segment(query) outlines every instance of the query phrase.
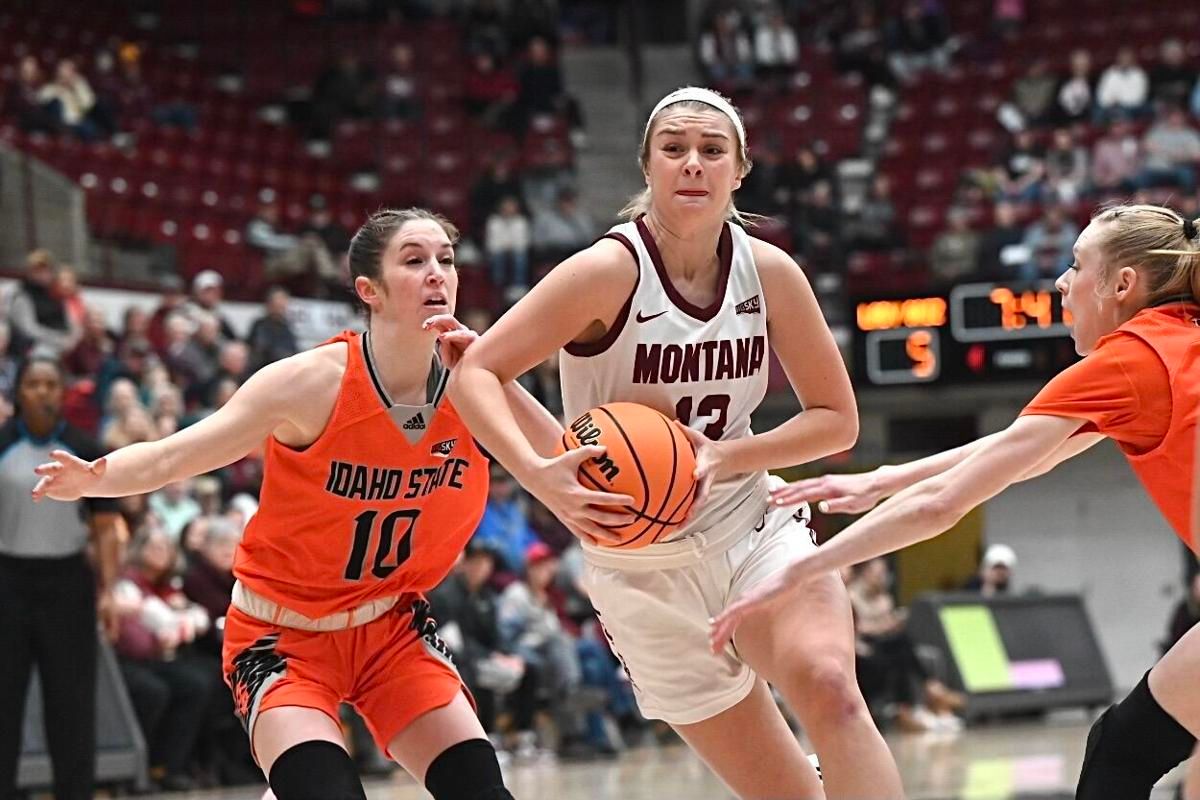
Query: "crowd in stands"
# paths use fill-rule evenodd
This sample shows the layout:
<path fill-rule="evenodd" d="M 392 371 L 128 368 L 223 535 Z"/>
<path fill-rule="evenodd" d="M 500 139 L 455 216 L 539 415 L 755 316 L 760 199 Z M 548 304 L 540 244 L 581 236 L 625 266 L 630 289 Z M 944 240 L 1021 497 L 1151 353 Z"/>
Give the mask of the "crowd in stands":
<path fill-rule="evenodd" d="M 1070 244 L 1097 205 L 1113 199 L 1168 201 L 1190 216 L 1200 213 L 1196 171 L 1200 166 L 1200 47 L 1167 28 L 1155 48 L 1123 46 L 1104 59 L 1082 45 L 1020 61 L 1011 55 L 1044 11 L 1019 0 L 972 3 L 970 9 L 938 0 L 836 4 L 722 0 L 712 4 L 695 46 L 704 79 L 732 94 L 761 121 L 750 125 L 753 171 L 738 196 L 740 208 L 775 218 L 765 228 L 767 239 L 782 226 L 785 240 L 813 271 L 855 275 L 883 262 L 915 269 L 916 282 L 925 285 L 975 279 L 1029 280 L 1057 276 L 1069 261 Z M 847 154 L 869 160 L 868 178 L 842 179 L 829 152 L 833 126 L 817 127 L 798 141 L 786 132 L 794 117 L 817 113 L 818 93 L 835 89 L 840 82 L 865 87 L 873 120 L 891 127 L 873 154 L 868 148 Z M 982 121 L 960 105 L 965 102 L 984 103 L 997 84 L 1007 92 L 988 107 Z M 1012 76 L 1007 85 L 983 82 L 973 97 L 970 83 L 989 72 Z M 889 274 L 877 270 L 861 276 L 861 286 L 887 285 Z M 992 23 L 985 31 L 969 15 L 990 4 Z M 793 106 L 788 117 L 772 116 L 772 106 Z M 962 89 L 938 96 L 942 86 Z"/>
<path fill-rule="evenodd" d="M 368 212 L 384 205 L 422 204 L 447 214 L 465 234 L 459 262 L 480 267 L 475 302 L 500 308 L 504 297 L 519 294 L 560 254 L 594 239 L 595 228 L 574 201 L 574 156 L 587 140 L 580 103 L 565 88 L 557 50 L 564 34 L 575 40 L 605 34 L 611 16 L 592 3 L 573 4 L 570 27 L 560 30 L 554 4 L 533 0 L 436 3 L 408 0 L 385 5 L 328 3 L 245 11 L 296 37 L 281 36 L 234 57 L 203 37 L 218 30 L 217 24 L 192 26 L 165 13 L 153 26 L 103 21 L 124 34 L 83 33 L 48 41 L 49 15 L 78 13 L 49 7 L 0 18 L 0 25 L 14 40 L 12 61 L 0 67 L 0 137 L 27 149 L 80 182 L 89 194 L 88 213 L 95 235 L 132 247 L 170 245 L 176 254 L 180 273 L 189 278 L 205 268 L 220 269 L 232 297 L 252 300 L 273 283 L 304 296 L 337 297 L 346 282 L 342 258 L 348 234 Z M 321 34 L 320 45 L 308 51 L 300 42 L 319 33 L 321 25 L 334 25 L 346 38 Z M 254 68 L 275 53 L 269 71 Z"/>

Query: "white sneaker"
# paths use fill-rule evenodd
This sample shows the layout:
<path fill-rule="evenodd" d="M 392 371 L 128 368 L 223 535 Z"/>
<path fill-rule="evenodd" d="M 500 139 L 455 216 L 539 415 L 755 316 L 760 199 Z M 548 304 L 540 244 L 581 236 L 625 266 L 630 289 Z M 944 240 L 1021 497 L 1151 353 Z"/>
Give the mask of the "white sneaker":
<path fill-rule="evenodd" d="M 807 758 L 814 768 L 817 774 L 819 780 L 823 781 L 823 775 L 818 756 L 815 752 L 807 755 Z"/>

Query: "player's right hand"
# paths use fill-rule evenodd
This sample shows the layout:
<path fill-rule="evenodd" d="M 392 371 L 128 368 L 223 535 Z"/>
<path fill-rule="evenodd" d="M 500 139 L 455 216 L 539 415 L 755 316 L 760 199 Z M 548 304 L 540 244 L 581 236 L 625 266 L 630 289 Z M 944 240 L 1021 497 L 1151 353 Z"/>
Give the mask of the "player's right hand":
<path fill-rule="evenodd" d="M 876 471 L 856 474 L 834 474 L 799 480 L 770 491 L 770 501 L 778 506 L 798 505 L 805 502 L 815 502 L 819 511 L 828 514 L 838 513 L 847 514 L 861 513 L 870 510 L 884 497 Z"/>
<path fill-rule="evenodd" d="M 634 498 L 628 495 L 606 492 L 585 487 L 579 480 L 579 468 L 586 460 L 603 456 L 605 448 L 596 444 L 569 450 L 554 458 L 546 459 L 528 475 L 522 477 L 521 483 L 578 538 L 593 545 L 619 542 L 621 537 L 602 526 L 621 526 L 633 523 L 637 517 L 624 509 L 634 506 Z"/>
<path fill-rule="evenodd" d="M 74 501 L 83 496 L 100 481 L 106 470 L 107 465 L 106 456 L 93 461 L 85 461 L 64 450 L 54 450 L 49 454 L 53 461 L 35 467 L 34 472 L 41 477 L 32 491 L 32 498 L 36 502 L 46 497 L 62 501 Z"/>

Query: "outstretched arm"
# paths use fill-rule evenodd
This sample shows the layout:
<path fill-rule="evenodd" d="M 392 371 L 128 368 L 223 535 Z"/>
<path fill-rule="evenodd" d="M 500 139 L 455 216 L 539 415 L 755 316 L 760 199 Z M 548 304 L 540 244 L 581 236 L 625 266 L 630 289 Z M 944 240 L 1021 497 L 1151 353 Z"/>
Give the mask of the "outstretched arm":
<path fill-rule="evenodd" d="M 289 420 L 291 398 L 312 396 L 296 389 L 312 380 L 304 375 L 305 365 L 312 361 L 294 357 L 267 366 L 251 377 L 221 409 L 197 423 L 161 440 L 132 444 L 91 462 L 85 461 L 64 450 L 52 452 L 53 461 L 35 468 L 41 478 L 33 490 L 34 499 L 74 500 L 82 496 L 101 497 L 118 497 L 154 491 L 168 483 L 215 470 L 241 458 Z"/>
<path fill-rule="evenodd" d="M 724 646 L 745 614 L 797 590 L 812 577 L 878 557 L 933 537 L 954 526 L 969 511 L 1017 481 L 1034 465 L 1040 465 L 1076 432 L 1085 421 L 1071 418 L 1034 415 L 1019 418 L 995 440 L 993 446 L 977 449 L 953 468 L 906 488 L 811 553 L 800 558 L 735 601 L 714 620 L 712 636 L 714 650 Z"/>

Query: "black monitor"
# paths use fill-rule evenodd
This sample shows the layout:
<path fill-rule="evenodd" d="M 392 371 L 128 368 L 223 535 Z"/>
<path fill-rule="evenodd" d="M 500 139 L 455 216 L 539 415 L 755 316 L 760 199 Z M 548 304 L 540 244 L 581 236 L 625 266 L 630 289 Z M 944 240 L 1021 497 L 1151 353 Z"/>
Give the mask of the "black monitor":
<path fill-rule="evenodd" d="M 1038 595 L 986 597 L 970 593 L 931 593 L 920 596 L 912 603 L 909 630 L 915 644 L 932 646 L 942 653 L 950 685 L 968 694 L 968 717 L 1033 711 L 1066 706 L 1100 706 L 1110 702 L 1114 691 L 1110 674 L 1081 598 L 1076 595 Z"/>

